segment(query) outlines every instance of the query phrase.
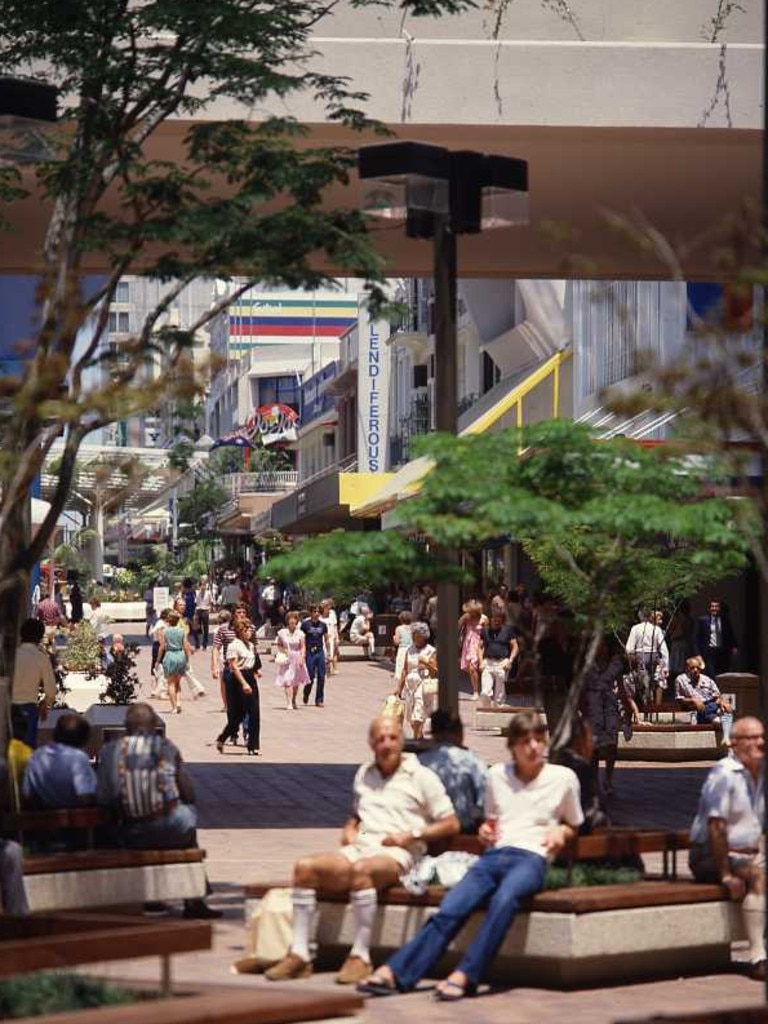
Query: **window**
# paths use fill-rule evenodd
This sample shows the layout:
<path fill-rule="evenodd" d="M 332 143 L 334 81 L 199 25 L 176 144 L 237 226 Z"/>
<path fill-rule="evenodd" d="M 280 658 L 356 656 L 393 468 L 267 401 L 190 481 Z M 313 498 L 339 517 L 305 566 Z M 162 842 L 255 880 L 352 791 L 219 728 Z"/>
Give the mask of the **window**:
<path fill-rule="evenodd" d="M 130 330 L 130 320 L 128 312 L 109 311 L 108 332 L 111 334 L 127 334 Z"/>
<path fill-rule="evenodd" d="M 298 411 L 300 399 L 300 382 L 295 374 L 288 376 L 281 376 L 260 378 L 258 382 L 259 406 L 277 403 L 288 405 Z"/>
<path fill-rule="evenodd" d="M 120 303 L 128 303 L 130 300 L 130 292 L 129 283 L 124 281 L 119 281 L 117 284 L 114 299 L 115 302 Z"/>

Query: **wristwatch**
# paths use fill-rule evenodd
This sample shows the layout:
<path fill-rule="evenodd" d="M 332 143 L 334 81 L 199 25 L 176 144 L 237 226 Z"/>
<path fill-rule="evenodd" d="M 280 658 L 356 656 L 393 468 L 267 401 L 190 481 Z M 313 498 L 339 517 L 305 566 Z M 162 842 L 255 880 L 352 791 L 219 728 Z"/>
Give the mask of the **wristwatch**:
<path fill-rule="evenodd" d="M 411 837 L 413 841 L 419 841 L 423 839 L 424 834 L 424 830 L 420 828 L 411 830 Z"/>

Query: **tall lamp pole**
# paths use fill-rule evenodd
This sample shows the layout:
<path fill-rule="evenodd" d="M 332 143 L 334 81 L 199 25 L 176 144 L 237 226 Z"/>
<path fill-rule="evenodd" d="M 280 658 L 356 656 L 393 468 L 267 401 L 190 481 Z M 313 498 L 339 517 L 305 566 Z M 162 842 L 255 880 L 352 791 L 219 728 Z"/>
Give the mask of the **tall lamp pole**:
<path fill-rule="evenodd" d="M 523 160 L 468 151 L 455 151 L 415 142 L 397 142 L 361 148 L 357 165 L 360 178 L 367 183 L 362 205 L 369 214 L 405 222 L 407 237 L 432 239 L 435 306 L 435 421 L 437 430 L 456 435 L 458 418 L 457 326 L 457 235 L 479 232 L 483 229 L 527 222 L 528 168 Z M 439 707 L 458 714 L 459 673 L 457 634 L 460 596 L 458 582 L 441 581 L 437 584 Z M 442 552 L 446 562 L 458 564 L 457 552 Z"/>

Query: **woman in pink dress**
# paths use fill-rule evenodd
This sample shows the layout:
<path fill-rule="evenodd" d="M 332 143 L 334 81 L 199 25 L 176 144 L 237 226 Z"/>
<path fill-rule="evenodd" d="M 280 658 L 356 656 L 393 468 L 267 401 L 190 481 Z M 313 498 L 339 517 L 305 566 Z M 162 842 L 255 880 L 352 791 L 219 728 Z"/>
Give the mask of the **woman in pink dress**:
<path fill-rule="evenodd" d="M 277 636 L 277 676 L 276 681 L 285 691 L 288 710 L 296 710 L 298 688 L 310 682 L 306 664 L 306 651 L 304 634 L 299 628 L 299 615 L 295 612 L 289 612 L 286 618 L 286 627 L 279 630 Z"/>
<path fill-rule="evenodd" d="M 481 602 L 474 600 L 470 600 L 465 603 L 462 609 L 463 613 L 459 621 L 459 627 L 461 643 L 460 669 L 468 673 L 472 689 L 472 700 L 478 700 L 480 687 L 481 637 L 484 616 Z"/>

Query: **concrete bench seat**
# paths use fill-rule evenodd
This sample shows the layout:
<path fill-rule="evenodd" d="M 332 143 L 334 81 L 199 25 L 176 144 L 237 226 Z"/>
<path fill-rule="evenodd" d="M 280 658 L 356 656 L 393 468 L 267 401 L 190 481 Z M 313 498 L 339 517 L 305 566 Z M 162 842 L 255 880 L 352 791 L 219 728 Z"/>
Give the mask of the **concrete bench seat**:
<path fill-rule="evenodd" d="M 513 703 L 508 705 L 496 706 L 484 705 L 481 699 L 475 705 L 473 711 L 473 729 L 480 731 L 490 731 L 501 735 L 507 728 L 512 718 L 522 712 L 536 712 L 544 718 L 543 709 L 530 704 Z"/>
<path fill-rule="evenodd" d="M 721 742 L 722 733 L 710 724 L 698 725 L 685 722 L 643 722 L 634 726 L 632 738 L 628 741 L 619 735 L 618 758 L 624 760 L 677 762 L 719 759 L 727 754 L 727 749 Z"/>
<path fill-rule="evenodd" d="M 202 898 L 206 892 L 206 879 L 204 867 L 204 852 L 198 849 L 178 850 L 140 850 L 110 849 L 48 854 L 26 858 L 24 864 L 25 886 L 32 911 L 51 911 L 139 905 L 145 902 Z"/>
<path fill-rule="evenodd" d="M 729 965 L 733 929 L 731 905 L 722 887 L 686 881 L 649 881 L 626 885 L 569 888 L 538 893 L 515 920 L 493 964 L 488 979 L 507 984 L 541 985 L 560 988 L 726 970 Z M 381 894 L 373 936 L 374 961 L 380 963 L 418 933 L 445 893 L 433 887 L 423 896 L 414 896 L 399 886 Z M 353 916 L 344 894 L 319 893 L 317 934 L 318 964 L 331 968 L 338 967 L 353 940 Z M 442 974 L 454 967 L 472 939 L 483 917 L 480 911 L 469 919 L 435 973 Z M 260 899 L 270 886 L 246 886 L 247 909 Z"/>

